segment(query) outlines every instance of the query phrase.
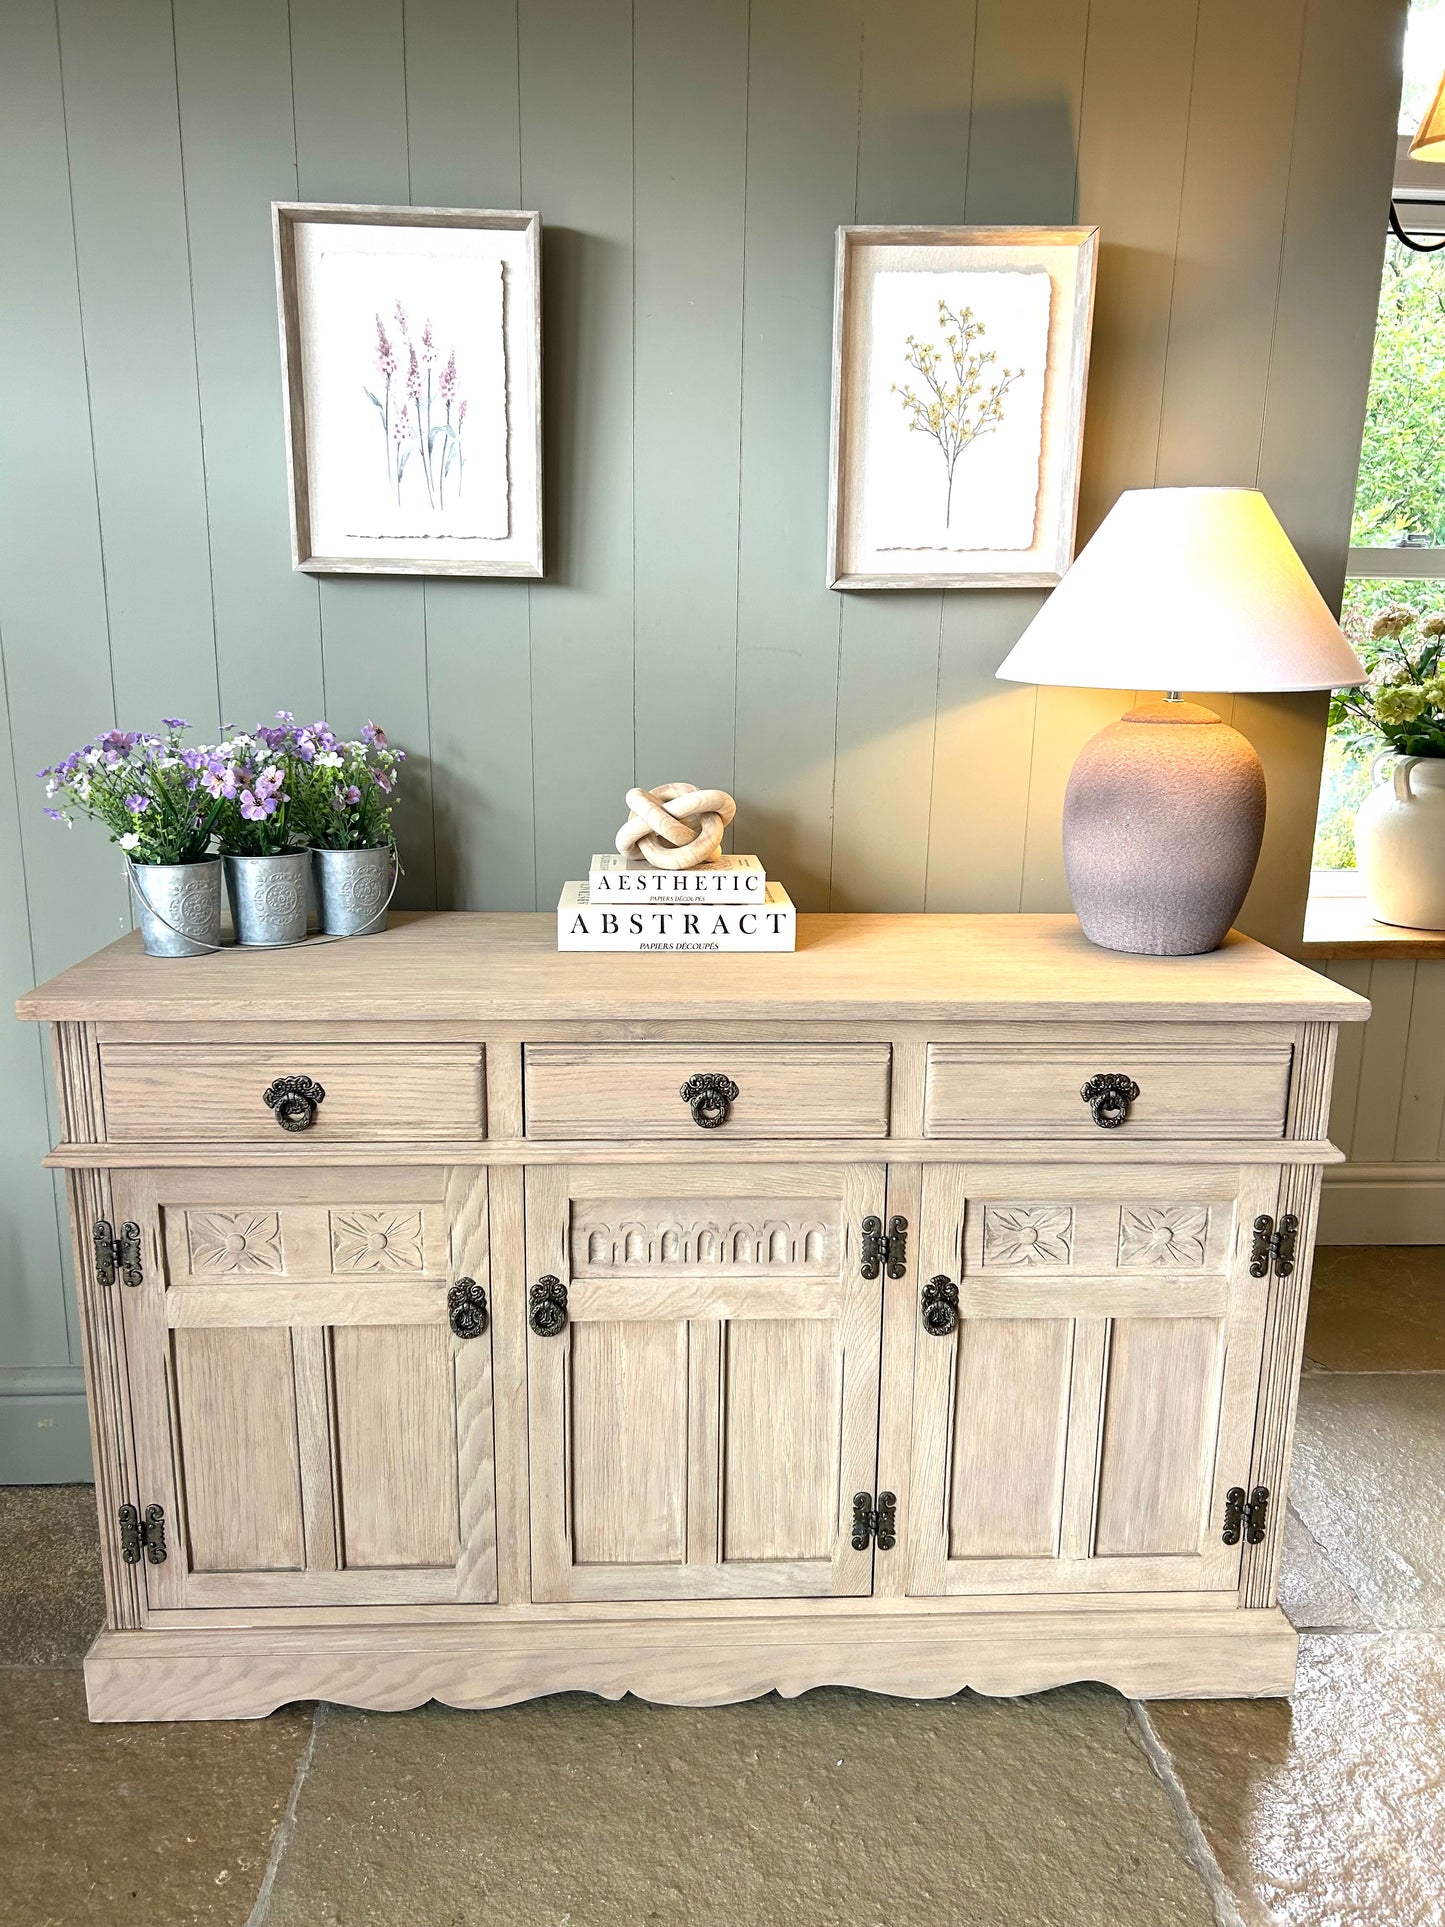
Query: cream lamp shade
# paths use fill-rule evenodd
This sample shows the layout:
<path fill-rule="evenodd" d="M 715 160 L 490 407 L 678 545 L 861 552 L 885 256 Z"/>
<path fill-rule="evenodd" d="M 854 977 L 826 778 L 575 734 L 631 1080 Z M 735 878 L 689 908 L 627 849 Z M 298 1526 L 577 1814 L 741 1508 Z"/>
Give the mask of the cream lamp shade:
<path fill-rule="evenodd" d="M 1263 495 L 1258 490 L 1230 487 L 1136 489 L 1123 493 L 997 671 L 999 678 L 1036 684 L 1128 689 L 1215 690 L 1228 692 L 1321 690 L 1362 683 L 1366 674 Z"/>
<path fill-rule="evenodd" d="M 1441 81 L 1430 107 L 1420 124 L 1409 149 L 1409 158 L 1418 161 L 1445 162 L 1445 74 Z"/>

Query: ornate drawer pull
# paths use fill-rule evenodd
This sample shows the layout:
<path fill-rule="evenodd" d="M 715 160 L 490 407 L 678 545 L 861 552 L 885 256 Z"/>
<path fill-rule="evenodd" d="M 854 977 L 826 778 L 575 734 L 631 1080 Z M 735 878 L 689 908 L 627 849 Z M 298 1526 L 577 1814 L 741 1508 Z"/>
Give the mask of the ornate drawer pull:
<path fill-rule="evenodd" d="M 460 1339 L 471 1339 L 483 1335 L 487 1330 L 489 1318 L 485 1289 L 472 1278 L 461 1278 L 449 1289 L 447 1297 L 448 1321 L 452 1332 Z"/>
<path fill-rule="evenodd" d="M 1132 1078 L 1123 1073 L 1099 1073 L 1090 1078 L 1081 1089 L 1081 1097 L 1089 1105 L 1094 1123 L 1101 1128 L 1109 1129 L 1118 1128 L 1127 1120 L 1130 1106 L 1140 1097 L 1140 1088 Z"/>
<path fill-rule="evenodd" d="M 545 1275 L 536 1281 L 529 1291 L 528 1323 L 533 1333 L 543 1338 L 557 1336 L 567 1323 L 568 1299 L 567 1289 L 555 1275 Z"/>
<path fill-rule="evenodd" d="M 278 1122 L 285 1131 L 298 1132 L 311 1128 L 316 1120 L 318 1107 L 326 1095 L 324 1088 L 312 1078 L 305 1076 L 285 1076 L 276 1079 L 263 1094 L 264 1102 L 274 1110 Z"/>
<path fill-rule="evenodd" d="M 925 1332 L 936 1337 L 946 1337 L 954 1332 L 958 1324 L 959 1294 L 957 1285 L 946 1275 L 935 1275 L 924 1286 L 921 1299 L 921 1316 Z"/>
<path fill-rule="evenodd" d="M 727 1119 L 730 1106 L 739 1097 L 739 1087 L 730 1077 L 719 1073 L 699 1073 L 690 1077 L 681 1088 L 680 1096 L 690 1104 L 693 1120 L 700 1128 L 713 1129 L 720 1127 Z"/>

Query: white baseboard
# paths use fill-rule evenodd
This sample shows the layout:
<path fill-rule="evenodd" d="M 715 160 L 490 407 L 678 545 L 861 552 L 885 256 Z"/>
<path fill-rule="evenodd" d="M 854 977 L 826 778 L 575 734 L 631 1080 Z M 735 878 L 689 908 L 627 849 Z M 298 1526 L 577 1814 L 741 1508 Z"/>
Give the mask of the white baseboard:
<path fill-rule="evenodd" d="M 1326 1169 L 1320 1209 L 1318 1241 L 1321 1245 L 1376 1245 L 1445 1244 L 1445 1163 L 1352 1163 Z"/>

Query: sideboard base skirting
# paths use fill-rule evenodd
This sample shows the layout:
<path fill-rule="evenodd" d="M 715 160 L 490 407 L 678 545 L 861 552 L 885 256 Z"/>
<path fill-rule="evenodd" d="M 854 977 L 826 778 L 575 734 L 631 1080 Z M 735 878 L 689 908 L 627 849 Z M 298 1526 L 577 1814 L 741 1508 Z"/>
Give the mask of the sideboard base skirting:
<path fill-rule="evenodd" d="M 433 1700 L 459 1708 L 499 1707 L 557 1692 L 584 1691 L 615 1700 L 627 1695 L 666 1705 L 723 1705 L 776 1692 L 788 1699 L 819 1687 L 842 1686 L 913 1698 L 943 1698 L 967 1689 L 989 1696 L 1014 1696 L 1081 1681 L 1100 1681 L 1132 1698 L 1276 1696 L 1292 1689 L 1299 1638 L 1281 1610 L 1086 1610 L 1073 1614 L 1012 1606 L 973 1611 L 952 1603 L 947 1613 L 830 1613 L 821 1601 L 816 1610 L 783 1618 L 631 1619 L 429 1627 L 412 1624 L 349 1630 L 334 1628 L 100 1633 L 84 1662 L 88 1705 L 92 1721 L 260 1718 L 290 1701 L 315 1699 L 380 1711 L 408 1710 Z"/>

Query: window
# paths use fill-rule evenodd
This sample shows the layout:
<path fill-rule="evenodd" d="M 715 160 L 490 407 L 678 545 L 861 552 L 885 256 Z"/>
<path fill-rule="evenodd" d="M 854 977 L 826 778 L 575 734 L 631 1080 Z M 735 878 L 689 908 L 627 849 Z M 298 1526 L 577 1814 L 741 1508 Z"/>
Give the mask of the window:
<path fill-rule="evenodd" d="M 1368 665 L 1377 651 L 1376 624 L 1390 612 L 1413 611 L 1415 621 L 1403 629 L 1407 648 L 1424 639 L 1423 622 L 1445 613 L 1445 365 L 1445 252 L 1415 252 L 1391 236 L 1386 248 L 1342 618 L 1346 634 Z M 1413 235 L 1445 238 L 1445 165 L 1408 162 L 1405 151 L 1445 69 L 1445 0 L 1412 0 L 1407 34 L 1395 200 L 1403 226 Z M 1315 894 L 1356 894 L 1353 817 L 1372 786 L 1372 766 L 1386 746 L 1333 727 L 1327 740 L 1314 854 Z"/>

